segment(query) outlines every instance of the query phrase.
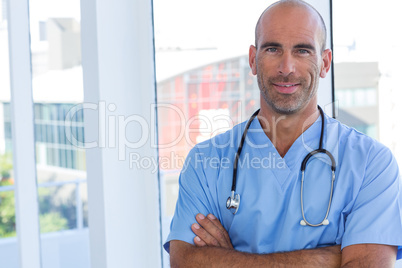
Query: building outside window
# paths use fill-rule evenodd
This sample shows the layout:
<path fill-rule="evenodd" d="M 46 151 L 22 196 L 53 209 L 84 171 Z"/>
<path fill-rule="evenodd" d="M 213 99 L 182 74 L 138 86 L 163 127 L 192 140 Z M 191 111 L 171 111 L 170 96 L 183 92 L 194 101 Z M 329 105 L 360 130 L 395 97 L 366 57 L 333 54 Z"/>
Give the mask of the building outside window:
<path fill-rule="evenodd" d="M 376 139 L 379 139 L 379 105 L 378 96 L 383 92 L 380 92 L 379 83 L 381 75 L 378 62 L 342 62 L 334 64 L 335 76 L 335 98 L 338 109 L 337 119 L 345 124 L 358 130 Z"/>

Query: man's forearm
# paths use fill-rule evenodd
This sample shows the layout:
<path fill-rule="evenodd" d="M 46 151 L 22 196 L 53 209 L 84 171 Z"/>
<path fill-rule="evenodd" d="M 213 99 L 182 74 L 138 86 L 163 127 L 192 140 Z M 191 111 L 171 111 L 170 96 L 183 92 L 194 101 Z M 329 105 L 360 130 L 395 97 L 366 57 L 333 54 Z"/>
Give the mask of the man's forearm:
<path fill-rule="evenodd" d="M 241 252 L 234 250 L 217 247 L 196 247 L 188 244 L 183 247 L 183 245 L 171 247 L 171 266 L 174 267 L 235 267 L 265 267 L 268 265 L 271 267 L 340 267 L 341 261 L 341 255 L 340 246 L 336 246 L 280 253 L 264 254 L 254 254 Z M 175 242 L 184 243 L 180 241 L 173 241 Z"/>

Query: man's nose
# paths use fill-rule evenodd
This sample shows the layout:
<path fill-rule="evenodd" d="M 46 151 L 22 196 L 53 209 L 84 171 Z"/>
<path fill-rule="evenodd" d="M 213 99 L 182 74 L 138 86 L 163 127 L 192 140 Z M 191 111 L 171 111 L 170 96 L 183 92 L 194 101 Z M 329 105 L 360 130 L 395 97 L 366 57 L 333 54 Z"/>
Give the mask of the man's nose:
<path fill-rule="evenodd" d="M 279 73 L 285 76 L 287 76 L 290 74 L 295 72 L 295 60 L 292 56 L 291 53 L 283 53 L 281 59 L 279 63 Z"/>

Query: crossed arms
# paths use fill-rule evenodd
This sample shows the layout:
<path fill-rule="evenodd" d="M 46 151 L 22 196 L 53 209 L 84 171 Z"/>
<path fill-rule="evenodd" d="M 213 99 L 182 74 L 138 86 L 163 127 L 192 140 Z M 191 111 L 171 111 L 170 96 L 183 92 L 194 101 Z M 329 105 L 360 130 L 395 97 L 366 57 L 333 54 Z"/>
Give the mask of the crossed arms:
<path fill-rule="evenodd" d="M 219 221 L 211 214 L 206 217 L 199 213 L 196 218 L 198 223 L 193 224 L 191 228 L 195 235 L 194 242 L 195 246 L 179 240 L 172 240 L 170 243 L 170 251 L 171 267 L 265 267 L 267 266 L 272 267 L 394 267 L 398 247 L 378 244 L 358 244 L 345 247 L 342 251 L 339 245 L 314 249 L 302 250 L 281 253 L 261 254 L 254 254 L 241 252 L 234 250 L 228 234 Z"/>

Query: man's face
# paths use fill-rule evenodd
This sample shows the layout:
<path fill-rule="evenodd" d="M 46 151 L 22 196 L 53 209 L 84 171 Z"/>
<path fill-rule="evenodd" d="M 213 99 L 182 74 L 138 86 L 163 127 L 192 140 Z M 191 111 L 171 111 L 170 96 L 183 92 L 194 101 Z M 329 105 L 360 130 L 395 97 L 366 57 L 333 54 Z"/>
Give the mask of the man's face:
<path fill-rule="evenodd" d="M 331 53 L 329 49 L 321 53 L 322 31 L 319 22 L 319 18 L 310 11 L 304 8 L 283 6 L 276 6 L 267 11 L 260 23 L 258 31 L 257 48 L 250 46 L 250 64 L 252 68 L 253 74 L 256 74 L 261 94 L 268 108 L 279 114 L 294 114 L 309 105 L 316 105 L 316 95 L 318 87 L 319 77 L 325 77 L 329 69 L 331 58 Z"/>

